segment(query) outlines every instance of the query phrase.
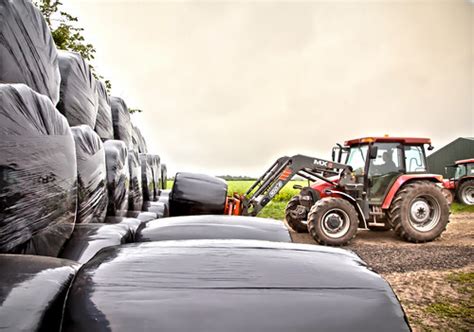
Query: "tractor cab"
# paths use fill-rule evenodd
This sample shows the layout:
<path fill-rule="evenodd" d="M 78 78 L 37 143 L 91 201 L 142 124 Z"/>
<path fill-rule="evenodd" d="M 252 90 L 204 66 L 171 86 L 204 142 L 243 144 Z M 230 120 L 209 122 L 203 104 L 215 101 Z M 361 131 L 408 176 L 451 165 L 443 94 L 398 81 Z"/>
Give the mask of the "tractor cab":
<path fill-rule="evenodd" d="M 446 197 L 450 203 L 456 198 L 460 202 L 467 205 L 474 205 L 474 158 L 469 159 L 461 160 L 455 162 L 453 165 L 449 165 L 445 168 L 453 168 L 455 169 L 453 178 L 447 179 L 443 182 L 444 188 L 444 192 Z"/>
<path fill-rule="evenodd" d="M 422 174 L 427 173 L 426 164 L 426 158 L 424 145 L 428 145 L 428 149 L 431 149 L 431 140 L 422 138 L 406 138 L 386 137 L 369 137 L 349 140 L 344 143 L 344 146 L 339 145 L 333 149 L 333 158 L 341 159 L 345 157 L 345 164 L 350 165 L 358 182 L 363 183 L 367 194 L 368 202 L 372 205 L 381 205 L 386 197 L 391 187 L 401 175 L 408 174 Z"/>

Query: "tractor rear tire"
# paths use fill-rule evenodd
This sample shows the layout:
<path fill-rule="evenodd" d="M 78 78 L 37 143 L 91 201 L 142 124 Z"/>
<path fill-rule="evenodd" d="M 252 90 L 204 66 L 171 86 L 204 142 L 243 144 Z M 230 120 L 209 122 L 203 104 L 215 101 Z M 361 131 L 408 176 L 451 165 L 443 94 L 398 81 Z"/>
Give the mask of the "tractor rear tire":
<path fill-rule="evenodd" d="M 406 184 L 399 190 L 394 199 L 388 212 L 389 221 L 395 233 L 401 238 L 409 242 L 417 243 L 428 242 L 438 238 L 445 229 L 449 221 L 449 207 L 447 201 L 440 188 L 433 183 L 428 181 L 419 181 Z"/>
<path fill-rule="evenodd" d="M 308 233 L 307 220 L 308 212 L 304 206 L 300 202 L 300 195 L 296 195 L 289 201 L 285 209 L 285 218 L 289 227 L 298 233 Z M 304 213 L 303 211 L 304 208 Z"/>
<path fill-rule="evenodd" d="M 474 180 L 467 180 L 463 182 L 462 182 L 458 189 L 457 194 L 458 200 L 462 203 L 468 205 L 474 205 Z"/>
<path fill-rule="evenodd" d="M 308 229 L 315 241 L 322 245 L 337 246 L 342 246 L 348 244 L 355 236 L 359 225 L 358 215 L 353 205 L 344 199 L 340 198 L 328 197 L 318 200 L 312 207 L 308 216 Z"/>

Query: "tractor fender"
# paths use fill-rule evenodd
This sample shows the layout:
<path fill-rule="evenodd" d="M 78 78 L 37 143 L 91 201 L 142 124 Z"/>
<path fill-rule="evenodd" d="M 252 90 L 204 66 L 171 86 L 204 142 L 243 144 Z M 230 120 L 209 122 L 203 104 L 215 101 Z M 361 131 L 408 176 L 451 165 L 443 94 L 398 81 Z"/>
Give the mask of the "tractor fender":
<path fill-rule="evenodd" d="M 443 184 L 443 178 L 441 175 L 431 174 L 404 174 L 397 178 L 388 192 L 384 200 L 382 205 L 382 209 L 388 209 L 390 206 L 394 197 L 402 186 L 409 182 L 422 180 L 426 180 L 431 181 L 437 183 Z"/>
<path fill-rule="evenodd" d="M 340 191 L 327 189 L 326 192 L 326 197 L 339 197 L 346 200 L 347 201 L 353 205 L 359 217 L 359 228 L 369 229 L 368 228 L 368 224 L 363 211 L 359 204 L 358 204 L 357 200 L 348 194 Z"/>

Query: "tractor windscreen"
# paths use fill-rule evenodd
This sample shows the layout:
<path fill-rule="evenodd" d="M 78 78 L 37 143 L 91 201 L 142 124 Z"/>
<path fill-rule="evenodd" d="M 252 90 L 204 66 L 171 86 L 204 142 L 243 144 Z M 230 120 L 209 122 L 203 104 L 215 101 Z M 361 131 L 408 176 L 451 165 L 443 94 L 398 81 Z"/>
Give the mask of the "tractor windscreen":
<path fill-rule="evenodd" d="M 367 155 L 368 145 L 355 145 L 357 146 L 352 146 L 349 151 L 347 159 L 346 164 L 351 166 L 355 174 L 362 175 L 364 171 L 366 160 Z"/>

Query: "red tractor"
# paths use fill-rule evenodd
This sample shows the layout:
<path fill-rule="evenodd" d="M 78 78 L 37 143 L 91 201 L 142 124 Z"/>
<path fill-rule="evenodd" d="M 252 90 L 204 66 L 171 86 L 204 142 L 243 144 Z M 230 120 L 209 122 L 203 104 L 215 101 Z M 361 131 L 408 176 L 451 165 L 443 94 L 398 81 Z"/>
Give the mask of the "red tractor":
<path fill-rule="evenodd" d="M 309 187 L 294 186 L 302 191 L 291 200 L 286 209 L 286 219 L 290 227 L 297 232 L 309 232 L 316 241 L 321 244 L 339 246 L 347 244 L 356 234 L 358 228 L 375 230 L 384 229 L 393 229 L 398 236 L 407 241 L 414 242 L 427 242 L 439 237 L 449 223 L 449 206 L 441 190 L 443 179 L 441 175 L 429 174 L 426 170 L 425 144 L 432 150 L 430 139 L 420 138 L 372 137 L 350 140 L 334 148 L 332 161 L 300 155 L 280 158 L 254 183 L 243 196 L 228 197 L 226 214 L 256 215 L 296 174 L 314 183 Z M 345 162 L 340 163 L 344 156 Z"/>
<path fill-rule="evenodd" d="M 459 202 L 468 205 L 474 205 L 474 158 L 469 159 L 456 161 L 453 165 L 446 166 L 455 168 L 455 173 L 453 178 L 447 179 L 443 182 L 445 196 L 450 204 L 452 203 L 455 197 L 456 197 Z"/>

